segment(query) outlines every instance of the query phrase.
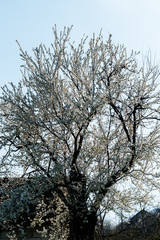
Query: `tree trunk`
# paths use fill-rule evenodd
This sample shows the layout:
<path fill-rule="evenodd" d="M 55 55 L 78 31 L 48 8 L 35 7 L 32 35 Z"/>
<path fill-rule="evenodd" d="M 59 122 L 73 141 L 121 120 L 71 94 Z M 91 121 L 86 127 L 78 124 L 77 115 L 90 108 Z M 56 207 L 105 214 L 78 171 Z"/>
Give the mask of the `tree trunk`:
<path fill-rule="evenodd" d="M 70 221 L 70 233 L 68 239 L 69 240 L 94 240 L 95 231 L 95 227 L 97 222 L 97 218 L 96 213 L 91 213 L 86 216 L 86 217 L 80 216 L 80 214 L 76 213 L 75 214 L 71 216 Z"/>
<path fill-rule="evenodd" d="M 69 235 L 68 240 L 94 240 L 95 228 L 97 221 L 97 217 L 96 210 L 89 211 L 87 205 L 88 193 L 86 185 L 86 180 L 85 176 L 81 173 L 78 171 L 77 166 L 73 165 L 70 174 L 70 185 L 68 188 L 68 192 L 70 199 L 71 204 L 71 208 L 69 210 Z"/>

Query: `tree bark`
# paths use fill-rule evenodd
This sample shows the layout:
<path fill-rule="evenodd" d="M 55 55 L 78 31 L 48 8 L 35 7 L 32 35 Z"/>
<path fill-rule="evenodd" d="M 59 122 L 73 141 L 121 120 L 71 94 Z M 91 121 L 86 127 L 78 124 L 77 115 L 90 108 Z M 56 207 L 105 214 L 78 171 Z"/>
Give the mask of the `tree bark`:
<path fill-rule="evenodd" d="M 90 213 L 86 216 L 82 213 L 83 216 L 81 216 L 81 213 L 73 213 L 75 214 L 71 216 L 70 221 L 70 231 L 69 235 L 68 240 L 94 240 L 95 238 L 95 228 L 97 221 L 97 217 L 95 211 L 94 213 Z"/>

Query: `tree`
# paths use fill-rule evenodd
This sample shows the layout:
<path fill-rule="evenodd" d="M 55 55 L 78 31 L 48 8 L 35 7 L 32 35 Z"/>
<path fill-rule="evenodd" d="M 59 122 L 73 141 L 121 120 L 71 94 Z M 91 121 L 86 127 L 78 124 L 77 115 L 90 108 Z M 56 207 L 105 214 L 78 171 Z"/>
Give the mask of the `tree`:
<path fill-rule="evenodd" d="M 0 186 L 0 232 L 4 231 L 7 232 L 9 239 L 13 239 L 15 240 L 22 239 L 26 239 L 26 237 L 30 237 L 32 231 L 38 231 L 41 235 L 50 239 L 65 239 L 68 235 L 68 213 L 67 209 L 63 203 L 58 197 L 56 193 L 52 191 L 53 187 L 51 182 L 47 178 L 43 176 L 34 176 L 34 178 L 5 178 L 1 181 Z"/>
<path fill-rule="evenodd" d="M 128 56 L 125 46 L 113 44 L 111 36 L 105 42 L 101 34 L 96 39 L 95 35 L 89 42 L 86 37 L 82 39 L 78 46 L 73 45 L 69 39 L 71 28 L 64 28 L 64 31 L 58 34 L 55 26 L 54 31 L 54 42 L 48 50 L 43 44 L 33 50 L 34 57 L 29 56 L 20 46 L 21 57 L 24 62 L 22 74 L 22 79 L 16 87 L 12 82 L 10 87 L 4 86 L 1 98 L 0 113 L 1 124 L 0 143 L 1 149 L 5 147 L 6 151 L 1 161 L 3 166 L 18 166 L 22 168 L 24 175 L 35 174 L 46 177 L 53 185 L 52 191 L 56 193 L 68 210 L 69 218 L 69 235 L 68 240 L 93 240 L 97 218 L 97 214 L 104 200 L 109 197 L 112 189 L 121 180 L 134 175 L 137 180 L 141 176 L 157 176 L 154 167 L 158 165 L 160 138 L 159 110 L 160 96 L 158 81 L 159 69 L 148 61 L 139 69 L 137 62 L 137 53 L 133 52 Z"/>

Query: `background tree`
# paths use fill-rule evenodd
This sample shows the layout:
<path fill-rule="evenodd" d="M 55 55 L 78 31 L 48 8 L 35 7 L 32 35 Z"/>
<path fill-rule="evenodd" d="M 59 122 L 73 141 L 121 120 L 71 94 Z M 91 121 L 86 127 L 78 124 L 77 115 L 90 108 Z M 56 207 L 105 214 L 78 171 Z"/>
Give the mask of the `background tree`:
<path fill-rule="evenodd" d="M 51 191 L 55 192 L 69 211 L 69 240 L 88 239 L 94 239 L 95 226 L 97 222 L 97 214 L 103 201 L 109 198 L 112 190 L 116 183 L 129 176 L 141 179 L 145 176 L 158 176 L 155 168 L 159 166 L 160 127 L 159 122 L 159 111 L 160 95 L 158 85 L 159 69 L 146 62 L 144 66 L 139 69 L 136 59 L 137 53 L 132 52 L 129 57 L 124 46 L 112 44 L 111 35 L 105 43 L 101 34 L 97 38 L 94 37 L 89 41 L 84 37 L 78 46 L 73 45 L 69 38 L 71 28 L 65 28 L 59 35 L 54 27 L 54 42 L 48 50 L 43 44 L 33 50 L 34 56 L 30 56 L 20 48 L 22 60 L 24 61 L 22 79 L 16 87 L 12 82 L 10 88 L 4 85 L 0 106 L 1 124 L 0 143 L 1 149 L 6 147 L 6 153 L 1 160 L 2 164 L 9 167 L 17 165 L 22 168 L 25 176 L 31 172 L 46 177 L 54 186 Z"/>
<path fill-rule="evenodd" d="M 21 239 L 26 239 L 26 237 L 30 237 L 31 232 L 37 231 L 49 239 L 60 239 L 58 240 L 66 239 L 68 235 L 68 212 L 62 201 L 58 197 L 56 193 L 52 191 L 53 186 L 49 180 L 45 177 L 41 176 L 34 176 L 34 178 L 11 178 L 9 179 L 5 178 L 1 181 L 0 186 L 0 232 L 5 231 L 9 235 L 9 239 L 12 239 L 16 240 Z"/>

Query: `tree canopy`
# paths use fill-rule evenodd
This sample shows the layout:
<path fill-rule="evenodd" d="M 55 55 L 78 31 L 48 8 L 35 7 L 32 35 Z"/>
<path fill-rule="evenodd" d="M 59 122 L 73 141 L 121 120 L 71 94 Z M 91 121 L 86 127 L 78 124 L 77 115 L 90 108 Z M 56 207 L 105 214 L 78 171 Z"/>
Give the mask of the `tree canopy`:
<path fill-rule="evenodd" d="M 3 86 L 0 107 L 0 149 L 5 148 L 5 153 L 1 160 L 1 167 L 8 172 L 18 165 L 23 171 L 23 177 L 34 176 L 44 176 L 52 185 L 52 192 L 55 192 L 68 210 L 69 218 L 69 234 L 68 239 L 72 240 L 85 239 L 93 239 L 98 212 L 104 201 L 110 201 L 110 197 L 117 183 L 128 177 L 134 178 L 136 182 L 140 179 L 146 181 L 153 181 L 153 177 L 158 177 L 159 158 L 160 142 L 160 106 L 159 69 L 149 61 L 145 61 L 143 66 L 139 67 L 137 63 L 137 53 L 133 51 L 128 57 L 127 49 L 122 45 L 114 45 L 111 34 L 105 41 L 100 33 L 98 37 L 93 36 L 90 40 L 84 37 L 77 46 L 70 39 L 71 28 L 66 28 L 58 35 L 57 27 L 53 28 L 54 36 L 54 42 L 49 49 L 43 44 L 33 50 L 33 56 L 29 56 L 27 52 L 22 49 L 19 43 L 21 59 L 25 62 L 22 66 L 22 79 L 17 86 L 12 83 L 8 86 Z"/>

